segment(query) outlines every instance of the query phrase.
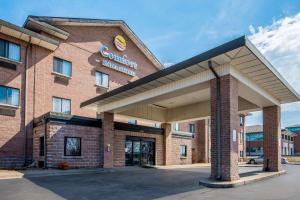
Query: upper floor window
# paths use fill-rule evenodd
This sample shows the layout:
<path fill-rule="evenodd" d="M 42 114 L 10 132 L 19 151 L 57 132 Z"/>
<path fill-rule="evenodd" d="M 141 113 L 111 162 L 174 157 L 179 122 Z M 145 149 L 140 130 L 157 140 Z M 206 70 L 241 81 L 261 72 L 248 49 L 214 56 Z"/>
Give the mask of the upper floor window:
<path fill-rule="evenodd" d="M 189 124 L 189 132 L 191 133 L 195 133 L 195 124 Z"/>
<path fill-rule="evenodd" d="M 71 114 L 71 100 L 67 99 L 57 98 L 59 97 L 53 97 L 52 100 L 52 111 L 55 112 L 67 114 Z"/>
<path fill-rule="evenodd" d="M 179 123 L 174 123 L 174 125 L 173 126 L 175 131 L 179 131 Z"/>
<path fill-rule="evenodd" d="M 19 89 L 9 88 L 11 87 L 0 86 L 0 104 L 3 104 L 11 106 L 19 106 L 19 98 L 20 94 Z"/>
<path fill-rule="evenodd" d="M 20 53 L 21 55 L 20 45 L 4 40 L 0 39 L 0 56 L 3 57 L 7 58 L 11 60 L 20 62 L 21 58 Z"/>
<path fill-rule="evenodd" d="M 55 57 L 54 59 L 53 66 L 53 71 L 57 73 L 61 74 L 68 77 L 71 77 L 72 73 L 72 63 L 68 61 L 58 58 Z"/>
<path fill-rule="evenodd" d="M 128 119 L 128 124 L 138 125 L 137 124 L 137 120 L 135 119 Z"/>
<path fill-rule="evenodd" d="M 291 141 L 294 141 L 294 137 L 291 137 Z"/>
<path fill-rule="evenodd" d="M 108 88 L 109 84 L 109 75 L 98 71 L 96 71 L 96 85 L 99 86 L 100 86 Z"/>

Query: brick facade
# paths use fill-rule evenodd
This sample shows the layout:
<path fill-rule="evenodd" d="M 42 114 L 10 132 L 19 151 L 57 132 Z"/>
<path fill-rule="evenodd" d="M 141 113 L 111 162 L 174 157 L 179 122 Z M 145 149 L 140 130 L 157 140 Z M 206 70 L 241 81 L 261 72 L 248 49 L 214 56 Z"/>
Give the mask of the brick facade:
<path fill-rule="evenodd" d="M 125 152 L 124 152 L 126 136 L 130 136 L 146 138 L 151 138 L 155 139 L 155 164 L 158 165 L 163 165 L 164 163 L 164 140 L 163 135 L 153 134 L 144 133 L 127 131 L 115 130 L 114 133 L 114 166 L 116 167 L 120 167 L 125 166 Z"/>
<path fill-rule="evenodd" d="M 224 76 L 220 77 L 221 89 L 220 87 L 221 99 L 221 136 L 220 134 L 221 148 L 221 177 L 218 177 L 218 165 L 217 161 L 218 159 L 217 142 L 216 115 L 217 97 L 216 93 L 217 87 L 217 80 L 215 79 L 211 80 L 211 178 L 215 179 L 220 178 L 221 180 L 230 181 L 237 180 L 239 179 L 238 160 L 238 143 L 237 139 L 239 127 L 238 102 L 238 93 L 237 80 L 229 74 Z M 233 131 L 236 131 L 235 137 L 237 138 L 233 138 Z"/>
<path fill-rule="evenodd" d="M 67 162 L 70 168 L 82 168 L 99 167 L 104 164 L 100 154 L 100 144 L 103 143 L 101 139 L 101 133 L 100 128 L 82 126 L 74 125 L 66 125 L 59 123 L 51 122 L 47 124 L 47 136 L 46 140 L 47 148 L 46 147 L 47 155 L 47 167 L 54 168 L 58 167 L 59 164 L 63 162 Z M 65 137 L 81 137 L 81 156 L 64 156 L 64 141 Z M 37 165 L 39 161 L 44 161 L 44 156 L 40 156 L 39 151 L 40 153 L 40 137 L 44 136 L 45 126 L 41 125 L 34 129 L 34 133 L 33 156 L 35 160 Z"/>
<path fill-rule="evenodd" d="M 188 164 L 192 164 L 192 138 L 186 139 L 188 138 L 172 136 L 172 142 L 171 149 L 167 149 L 172 153 L 170 155 L 171 165 L 177 165 Z M 181 145 L 185 145 L 187 148 L 187 155 L 185 156 L 181 156 L 180 153 L 180 147 Z"/>
<path fill-rule="evenodd" d="M 16 88 L 20 90 L 20 108 L 13 110 L 0 108 L 0 129 L 1 133 L 0 142 L 0 167 L 19 167 L 25 164 L 25 152 L 27 152 L 27 162 L 30 163 L 32 159 L 33 141 L 33 120 L 38 117 L 52 110 L 52 97 L 66 98 L 71 100 L 71 114 L 80 116 L 96 118 L 96 113 L 92 110 L 80 108 L 80 103 L 107 91 L 108 90 L 96 88 L 95 71 L 100 71 L 109 75 L 109 90 L 113 89 L 155 72 L 158 70 L 154 65 L 119 27 L 113 27 L 99 26 L 95 27 L 87 26 L 58 26 L 64 30 L 70 33 L 69 39 L 65 40 L 54 38 L 60 42 L 57 49 L 53 52 L 44 48 L 34 45 L 28 46 L 27 89 L 26 112 L 25 114 L 25 55 L 27 43 L 12 37 L 0 33 L 0 39 L 4 39 L 21 45 L 21 62 L 12 62 L 18 66 L 16 70 L 7 69 L 0 66 L 0 85 Z M 99 49 L 102 44 L 106 45 L 110 51 L 116 52 L 121 55 L 127 55 L 128 59 L 135 61 L 138 65 L 135 77 L 105 67 L 98 61 L 103 59 L 99 51 Z M 56 57 L 72 62 L 72 77 L 69 79 L 62 79 L 53 74 L 53 58 Z M 113 38 L 118 34 L 122 35 L 125 39 L 127 44 L 127 49 L 123 52 L 117 51 L 113 44 Z M 25 126 L 27 131 L 27 151 L 25 151 Z M 50 37 L 54 37 L 42 32 L 40 34 Z M 4 113 L 14 113 L 9 115 Z"/>
<path fill-rule="evenodd" d="M 274 172 L 279 171 L 282 169 L 281 164 L 281 136 L 280 119 L 281 121 L 280 107 L 278 106 L 270 106 L 272 107 L 267 107 L 263 108 L 263 127 L 264 139 L 263 143 L 264 159 L 264 165 L 263 169 L 266 171 L 270 171 Z"/>

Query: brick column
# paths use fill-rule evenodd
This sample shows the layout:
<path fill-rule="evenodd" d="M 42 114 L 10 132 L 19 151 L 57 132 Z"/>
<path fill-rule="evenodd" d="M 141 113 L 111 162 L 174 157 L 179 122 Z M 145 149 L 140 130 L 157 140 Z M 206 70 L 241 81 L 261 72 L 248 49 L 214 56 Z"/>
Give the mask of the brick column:
<path fill-rule="evenodd" d="M 263 108 L 263 128 L 264 138 L 263 142 L 264 160 L 264 165 L 263 170 L 266 171 L 276 172 L 281 170 L 281 127 L 280 129 L 281 114 L 280 107 L 278 106 L 269 106 L 271 107 L 267 107 Z"/>
<path fill-rule="evenodd" d="M 199 132 L 195 134 L 195 144 L 196 162 L 204 163 L 208 163 L 209 162 L 209 158 L 208 154 L 209 150 L 209 138 L 208 140 L 209 135 L 208 132 L 209 128 L 208 127 L 209 125 L 208 120 L 210 119 L 205 119 L 197 121 L 197 132 Z"/>
<path fill-rule="evenodd" d="M 164 123 L 160 126 L 164 129 L 164 151 L 163 149 L 164 155 L 164 165 L 171 165 L 172 161 L 172 127 L 170 123 Z"/>
<path fill-rule="evenodd" d="M 100 145 L 100 152 L 102 155 L 103 164 L 103 168 L 112 168 L 113 166 L 113 147 L 114 127 L 114 114 L 105 112 L 101 114 L 102 124 L 102 131 Z"/>
<path fill-rule="evenodd" d="M 238 134 L 239 126 L 238 103 L 238 82 L 235 78 L 230 75 L 226 75 L 221 77 L 220 78 L 221 110 L 221 118 L 219 122 L 221 126 L 220 137 L 220 147 L 221 151 L 220 154 L 221 171 L 221 175 L 220 179 L 226 181 L 239 180 L 238 160 Z M 211 83 L 211 179 L 218 179 L 218 157 L 217 130 L 216 126 L 217 122 L 217 79 L 212 79 L 210 85 Z"/>

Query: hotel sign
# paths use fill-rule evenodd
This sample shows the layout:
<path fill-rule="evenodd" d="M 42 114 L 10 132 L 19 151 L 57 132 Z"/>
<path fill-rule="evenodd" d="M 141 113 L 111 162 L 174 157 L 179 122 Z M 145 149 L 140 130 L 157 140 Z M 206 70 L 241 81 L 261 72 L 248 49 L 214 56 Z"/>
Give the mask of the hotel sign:
<path fill-rule="evenodd" d="M 132 70 L 137 70 L 137 63 L 128 59 L 127 56 L 128 55 L 120 55 L 111 51 L 110 51 L 108 47 L 104 45 L 103 44 L 100 48 L 100 52 L 101 54 L 104 58 L 102 61 L 102 65 L 109 68 L 116 70 L 129 75 L 131 76 L 135 76 L 137 74 Z M 117 37 L 121 35 L 119 35 L 115 37 L 114 43 L 117 49 L 121 51 L 124 51 L 126 48 L 126 43 L 123 37 Z"/>

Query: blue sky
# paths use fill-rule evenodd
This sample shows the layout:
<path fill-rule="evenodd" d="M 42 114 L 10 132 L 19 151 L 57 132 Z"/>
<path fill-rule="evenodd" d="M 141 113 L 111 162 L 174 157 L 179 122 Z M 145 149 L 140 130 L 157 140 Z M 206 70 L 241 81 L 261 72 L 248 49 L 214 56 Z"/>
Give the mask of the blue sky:
<path fill-rule="evenodd" d="M 156 0 L 117 1 L 87 0 L 82 1 L 68 0 L 53 1 L 55 0 L 41 1 L 34 0 L 28 1 L 0 0 L 0 18 L 18 25 L 22 25 L 28 15 L 98 18 L 103 19 L 121 19 L 125 21 L 157 57 L 163 63 L 175 63 L 183 60 L 200 53 L 222 43 L 238 37 L 242 35 L 249 35 L 252 40 L 271 62 L 296 89 L 300 93 L 300 55 L 300 35 L 298 38 L 300 23 L 300 4 L 299 0 L 290 1 L 286 0 L 250 0 L 252 1 L 224 0 L 215 1 L 207 0 L 189 0 L 185 1 L 173 0 Z M 300 123 L 300 104 L 283 105 L 282 120 L 282 125 L 285 126 Z M 262 124 L 261 113 L 254 113 L 254 115 L 248 119 L 248 124 Z M 294 55 L 299 57 L 291 63 L 283 62 L 281 58 L 288 59 L 288 55 Z M 277 51 L 288 41 L 298 44 L 291 48 L 284 46 L 281 51 Z M 286 65 L 291 66 L 291 70 L 286 70 Z M 274 47 L 275 38 L 278 45 Z M 262 40 L 267 37 L 266 43 Z M 290 20 L 293 23 L 285 23 Z"/>

